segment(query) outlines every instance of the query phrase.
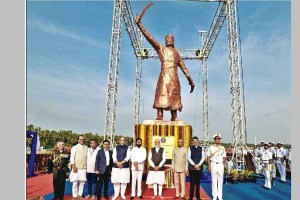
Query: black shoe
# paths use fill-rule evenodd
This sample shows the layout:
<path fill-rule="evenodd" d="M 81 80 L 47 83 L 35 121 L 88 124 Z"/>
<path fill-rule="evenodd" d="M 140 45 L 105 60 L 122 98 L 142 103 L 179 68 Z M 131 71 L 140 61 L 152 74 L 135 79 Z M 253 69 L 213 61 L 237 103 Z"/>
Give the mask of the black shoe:
<path fill-rule="evenodd" d="M 265 189 L 267 190 L 271 190 L 271 188 L 266 187 Z"/>
<path fill-rule="evenodd" d="M 262 188 L 267 188 L 264 186 L 262 186 Z"/>
<path fill-rule="evenodd" d="M 140 199 L 143 199 L 143 196 L 139 196 Z"/>
<path fill-rule="evenodd" d="M 131 195 L 130 199 L 134 199 L 136 197 L 132 196 Z"/>

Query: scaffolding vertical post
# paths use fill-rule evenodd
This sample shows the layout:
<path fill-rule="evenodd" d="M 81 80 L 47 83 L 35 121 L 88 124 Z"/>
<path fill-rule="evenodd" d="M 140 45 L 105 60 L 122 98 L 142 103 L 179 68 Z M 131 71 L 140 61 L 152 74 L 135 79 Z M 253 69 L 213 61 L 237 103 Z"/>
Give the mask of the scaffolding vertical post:
<path fill-rule="evenodd" d="M 104 138 L 110 140 L 113 146 L 115 145 L 114 142 L 115 129 L 116 117 L 117 97 L 118 85 L 118 73 L 119 69 L 120 49 L 121 34 L 122 26 L 122 4 L 123 0 L 114 0 L 114 5 L 113 20 L 110 51 L 109 68 L 108 78 L 107 93 L 106 110 L 105 119 Z"/>
<path fill-rule="evenodd" d="M 205 49 L 203 49 L 205 42 L 207 38 L 207 31 L 200 31 L 201 43 L 201 48 L 202 56 L 201 54 L 202 60 L 202 80 L 203 100 L 203 114 L 202 112 L 203 116 L 203 145 L 205 152 L 209 145 L 209 132 L 208 113 L 208 74 L 207 59 Z"/>
<path fill-rule="evenodd" d="M 140 124 L 139 123 L 140 105 L 141 88 L 142 82 L 142 61 L 141 57 L 137 57 L 136 70 L 136 81 L 135 90 L 134 109 L 134 125 Z M 133 132 L 133 134 L 133 139 L 135 136 Z"/>
<path fill-rule="evenodd" d="M 239 45 L 238 27 L 237 12 L 237 0 L 228 0 L 226 5 L 227 13 L 227 28 L 228 40 L 229 60 L 230 78 L 231 86 L 230 90 L 231 94 L 231 100 L 232 120 L 233 150 L 233 162 L 235 163 L 238 170 L 242 170 L 245 169 L 244 146 L 245 137 L 243 126 L 243 122 L 244 118 L 242 110 L 242 103 L 243 99 L 241 97 L 241 92 L 243 92 L 241 89 L 241 75 L 240 71 L 241 67 Z"/>

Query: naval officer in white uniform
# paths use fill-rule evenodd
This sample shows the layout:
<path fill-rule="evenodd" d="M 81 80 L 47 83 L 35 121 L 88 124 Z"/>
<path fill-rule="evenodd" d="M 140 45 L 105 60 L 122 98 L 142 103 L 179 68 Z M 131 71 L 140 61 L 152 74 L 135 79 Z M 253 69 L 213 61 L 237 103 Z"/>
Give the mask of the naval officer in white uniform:
<path fill-rule="evenodd" d="M 217 200 L 217 197 L 219 200 L 223 200 L 222 195 L 223 180 L 224 174 L 224 168 L 226 160 L 226 154 L 225 147 L 221 145 L 221 135 L 216 133 L 213 137 L 214 141 L 214 144 L 209 147 L 207 152 L 208 162 L 209 169 L 211 173 L 212 183 L 212 192 L 213 200 Z"/>

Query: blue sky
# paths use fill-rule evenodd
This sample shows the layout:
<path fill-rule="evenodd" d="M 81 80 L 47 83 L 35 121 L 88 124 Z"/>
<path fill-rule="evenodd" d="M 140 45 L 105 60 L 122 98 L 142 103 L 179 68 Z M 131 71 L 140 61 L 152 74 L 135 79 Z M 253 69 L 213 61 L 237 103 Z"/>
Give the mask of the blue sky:
<path fill-rule="evenodd" d="M 76 1 L 27 1 L 27 33 L 26 37 L 27 53 L 27 124 L 33 124 L 49 130 L 71 130 L 78 133 L 84 133 L 89 132 L 103 134 L 107 91 L 107 78 L 112 25 L 113 7 L 113 1 L 90 1 L 86 2 Z M 248 142 L 253 143 L 255 137 L 258 142 L 262 140 L 276 142 L 291 143 L 291 1 L 239 1 L 238 10 L 244 83 Z M 162 1 L 154 1 L 154 5 L 148 10 L 143 19 L 143 24 L 160 43 L 164 42 L 165 35 L 169 33 L 174 34 L 177 48 L 197 48 L 199 44 L 198 30 L 209 30 L 218 2 Z M 208 63 L 209 123 L 210 137 L 217 132 L 222 134 L 224 142 L 232 142 L 231 126 L 230 89 L 226 20 L 211 52 Z M 135 79 L 135 69 L 136 59 L 123 23 L 117 106 L 116 134 L 131 136 L 133 131 L 133 122 Z M 188 82 L 180 70 L 183 110 L 178 117 L 194 127 L 193 134 L 202 137 L 202 102 L 201 65 L 200 61 L 184 61 L 196 84 L 195 92 L 190 95 Z M 160 71 L 160 62 L 156 60 L 143 60 L 143 73 L 140 121 L 156 118 L 156 111 L 152 107 L 157 79 Z M 131 6 L 134 14 L 138 14 L 150 2 L 146 1 L 132 1 Z M 170 114 L 166 111 L 164 120 L 169 120 Z M 144 47 L 151 47 L 145 40 Z"/>

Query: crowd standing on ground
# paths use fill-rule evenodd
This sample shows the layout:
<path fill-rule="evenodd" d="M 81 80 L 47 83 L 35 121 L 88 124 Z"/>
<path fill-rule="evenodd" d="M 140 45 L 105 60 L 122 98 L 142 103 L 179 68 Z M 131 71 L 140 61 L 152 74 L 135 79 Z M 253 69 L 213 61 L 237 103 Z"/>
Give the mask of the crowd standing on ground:
<path fill-rule="evenodd" d="M 125 194 L 126 188 L 131 176 L 131 192 L 130 199 L 138 198 L 143 200 L 142 191 L 142 176 L 145 171 L 145 164 L 148 159 L 149 165 L 149 169 L 147 177 L 146 184 L 151 185 L 153 189 L 153 194 L 152 199 L 164 199 L 163 192 L 163 186 L 165 183 L 165 171 L 166 153 L 164 148 L 160 146 L 160 140 L 156 139 L 153 146 L 147 154 L 145 147 L 142 147 L 142 138 L 136 138 L 136 146 L 132 148 L 126 145 L 125 137 L 120 137 L 119 144 L 111 150 L 111 144 L 109 140 L 104 140 L 100 147 L 95 139 L 90 140 L 90 147 L 85 146 L 85 137 L 81 134 L 78 138 L 78 144 L 72 147 L 70 154 L 65 150 L 65 145 L 63 141 L 58 141 L 56 145 L 58 149 L 53 153 L 54 158 L 47 161 L 47 165 L 48 173 L 53 173 L 54 200 L 60 200 L 64 199 L 65 184 L 67 177 L 72 183 L 72 196 L 74 200 L 84 199 L 95 199 L 100 200 L 103 193 L 104 199 L 109 199 L 108 192 L 108 185 L 110 176 L 113 184 L 114 193 L 112 199 L 115 200 L 120 196 L 122 200 L 126 199 Z M 175 182 L 175 192 L 174 199 L 186 199 L 185 188 L 185 182 L 186 176 L 190 175 L 189 200 L 193 199 L 195 195 L 197 200 L 201 199 L 200 194 L 200 178 L 203 171 L 203 164 L 206 163 L 211 174 L 213 200 L 223 200 L 222 190 L 224 177 L 231 173 L 231 170 L 235 167 L 230 156 L 227 156 L 225 147 L 221 145 L 221 134 L 215 134 L 213 137 L 214 143 L 205 150 L 201 145 L 201 141 L 197 137 L 193 137 L 191 146 L 184 148 L 182 139 L 179 139 L 177 147 L 173 149 L 171 168 Z M 288 164 L 291 170 L 291 153 L 286 150 L 281 142 L 277 142 L 277 147 L 274 147 L 274 142 L 268 142 L 261 141 L 260 146 L 254 145 L 252 153 L 255 167 L 255 173 L 264 175 L 265 181 L 263 188 L 269 190 L 275 185 L 276 173 L 277 168 L 280 175 L 280 182 L 286 183 L 286 165 Z M 83 190 L 86 183 L 88 191 L 86 195 L 83 195 Z M 69 168 L 72 169 L 68 178 Z M 102 188 L 104 184 L 104 191 L 102 194 Z"/>

